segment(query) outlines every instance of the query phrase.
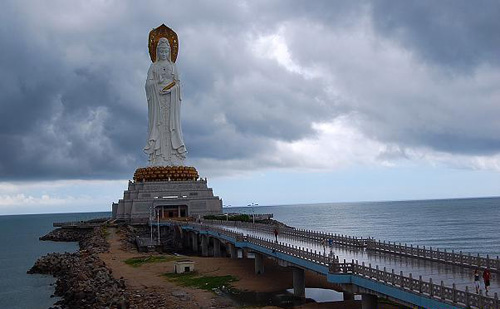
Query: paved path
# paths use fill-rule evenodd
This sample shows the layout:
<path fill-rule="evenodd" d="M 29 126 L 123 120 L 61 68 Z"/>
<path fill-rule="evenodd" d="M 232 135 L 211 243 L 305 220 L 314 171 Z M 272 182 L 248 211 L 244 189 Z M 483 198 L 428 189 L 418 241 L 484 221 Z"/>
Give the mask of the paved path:
<path fill-rule="evenodd" d="M 367 267 L 369 263 L 374 268 L 378 265 L 379 269 L 383 270 L 384 266 L 389 273 L 393 269 L 396 274 L 400 274 L 401 270 L 406 277 L 411 273 L 413 278 L 418 279 L 421 275 L 423 280 L 428 282 L 431 277 L 434 284 L 439 284 L 442 280 L 444 285 L 451 287 L 454 282 L 457 289 L 464 290 L 467 285 L 470 292 L 474 292 L 473 269 L 465 267 L 456 266 L 441 262 L 430 261 L 425 259 L 413 258 L 354 247 L 336 245 L 324 247 L 319 242 L 310 240 L 304 240 L 294 237 L 287 237 L 279 236 L 278 241 L 284 243 L 309 249 L 324 253 L 328 255 L 331 249 L 334 255 L 338 257 L 341 262 L 345 259 L 348 263 L 356 259 L 360 264 L 364 262 Z M 274 234 L 245 228 L 224 226 L 223 228 L 247 235 L 262 237 L 272 241 L 274 240 Z M 488 295 L 493 296 L 495 292 L 500 293 L 500 276 L 492 272 L 492 277 L 490 289 Z M 482 279 L 482 272 L 480 272 L 481 276 L 481 288 L 484 294 L 484 285 Z"/>

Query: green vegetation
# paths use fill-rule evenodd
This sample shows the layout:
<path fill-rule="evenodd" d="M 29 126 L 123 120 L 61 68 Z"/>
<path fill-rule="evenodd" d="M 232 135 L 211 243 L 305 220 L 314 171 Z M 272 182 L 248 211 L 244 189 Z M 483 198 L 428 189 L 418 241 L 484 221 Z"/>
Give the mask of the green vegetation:
<path fill-rule="evenodd" d="M 180 274 L 172 273 L 167 273 L 163 275 L 169 280 L 178 284 L 182 286 L 190 287 L 194 287 L 200 289 L 207 290 L 211 291 L 215 289 L 221 289 L 223 286 L 230 289 L 230 283 L 237 281 L 236 277 L 230 275 L 224 276 L 201 276 L 194 272 L 189 272 Z"/>
<path fill-rule="evenodd" d="M 110 234 L 109 230 L 108 229 L 108 225 L 103 225 L 102 229 L 101 230 L 102 235 L 101 233 L 101 235 L 105 238 L 107 238 Z"/>
<path fill-rule="evenodd" d="M 133 267 L 139 267 L 144 264 L 149 263 L 156 263 L 174 261 L 178 259 L 177 257 L 173 256 L 162 256 L 150 255 L 152 256 L 142 257 L 136 257 L 125 260 L 124 262 L 129 265 Z"/>
<path fill-rule="evenodd" d="M 246 214 L 237 214 L 239 215 L 234 215 L 226 217 L 226 215 L 208 215 L 203 217 L 204 219 L 209 220 L 220 220 L 237 221 L 248 222 L 252 222 L 252 218 L 250 215 Z"/>

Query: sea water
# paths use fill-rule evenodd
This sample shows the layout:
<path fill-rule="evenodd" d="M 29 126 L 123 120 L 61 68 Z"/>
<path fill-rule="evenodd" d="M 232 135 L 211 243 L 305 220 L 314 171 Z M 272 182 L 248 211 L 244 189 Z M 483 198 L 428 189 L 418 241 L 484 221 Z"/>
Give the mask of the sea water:
<path fill-rule="evenodd" d="M 338 203 L 245 207 L 224 208 L 224 212 L 261 213 L 272 213 L 275 219 L 294 227 L 323 231 L 352 236 L 371 237 L 387 241 L 429 246 L 445 249 L 467 252 L 495 257 L 500 254 L 500 198 L 432 200 L 390 202 Z M 39 241 L 39 237 L 51 231 L 53 222 L 77 221 L 110 216 L 109 212 L 99 213 L 26 215 L 10 216 L 0 216 L 0 308 L 48 308 L 56 301 L 50 297 L 54 292 L 54 277 L 46 275 L 29 275 L 25 272 L 32 267 L 38 257 L 51 252 L 77 251 L 78 245 L 74 243 Z"/>
<path fill-rule="evenodd" d="M 225 208 L 224 212 L 260 213 L 273 213 L 275 219 L 294 227 L 361 237 L 373 237 L 378 240 L 404 243 L 436 248 L 459 251 L 493 257 L 500 255 L 500 198 L 476 198 L 468 199 L 419 200 L 411 201 L 344 203 L 312 204 L 256 207 L 235 207 Z"/>
<path fill-rule="evenodd" d="M 39 256 L 52 252 L 75 252 L 78 248 L 78 244 L 74 242 L 64 242 L 38 241 L 39 237 L 45 235 L 53 229 L 52 222 L 58 222 L 77 221 L 110 216 L 110 212 L 100 213 L 60 214 L 26 215 L 0 216 L 0 308 L 49 308 L 57 299 L 49 297 L 54 293 L 55 278 L 49 275 L 30 275 L 26 273 L 33 265 Z"/>

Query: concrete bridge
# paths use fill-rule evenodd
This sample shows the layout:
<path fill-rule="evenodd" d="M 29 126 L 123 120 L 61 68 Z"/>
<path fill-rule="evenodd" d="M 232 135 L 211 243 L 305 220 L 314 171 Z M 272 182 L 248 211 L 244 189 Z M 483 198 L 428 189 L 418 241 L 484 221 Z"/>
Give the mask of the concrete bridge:
<path fill-rule="evenodd" d="M 275 240 L 274 227 L 270 225 L 222 221 L 204 221 L 200 223 L 170 221 L 166 222 L 151 222 L 153 226 L 175 226 L 182 237 L 183 243 L 202 255 L 222 256 L 223 251 L 232 258 L 238 258 L 238 251 L 244 257 L 251 251 L 255 257 L 255 273 L 259 274 L 264 272 L 263 258 L 274 258 L 279 265 L 293 268 L 293 286 L 295 296 L 305 297 L 305 269 L 325 276 L 328 282 L 335 283 L 343 289 L 345 299 L 353 299 L 355 294 L 362 295 L 362 308 L 376 308 L 378 297 L 386 298 L 401 304 L 412 307 L 437 308 L 492 308 L 499 309 L 498 293 L 500 289 L 500 278 L 494 275 L 489 293 L 482 291 L 476 293 L 473 283 L 472 274 L 474 269 L 482 270 L 486 268 L 497 275 L 500 271 L 500 258 L 482 257 L 436 249 L 378 241 L 371 238 L 366 239 L 299 229 L 279 227 L 278 241 Z"/>

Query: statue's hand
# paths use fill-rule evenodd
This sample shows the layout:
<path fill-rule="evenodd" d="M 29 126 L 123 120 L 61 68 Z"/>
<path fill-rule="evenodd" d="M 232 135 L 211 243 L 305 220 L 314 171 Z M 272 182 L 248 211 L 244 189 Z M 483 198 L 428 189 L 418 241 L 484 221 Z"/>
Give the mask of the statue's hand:
<path fill-rule="evenodd" d="M 170 93 L 172 88 L 177 84 L 175 83 L 177 82 L 173 81 L 172 82 L 166 85 L 161 84 L 163 85 L 161 86 L 165 86 L 160 90 L 160 94 L 166 94 Z"/>

